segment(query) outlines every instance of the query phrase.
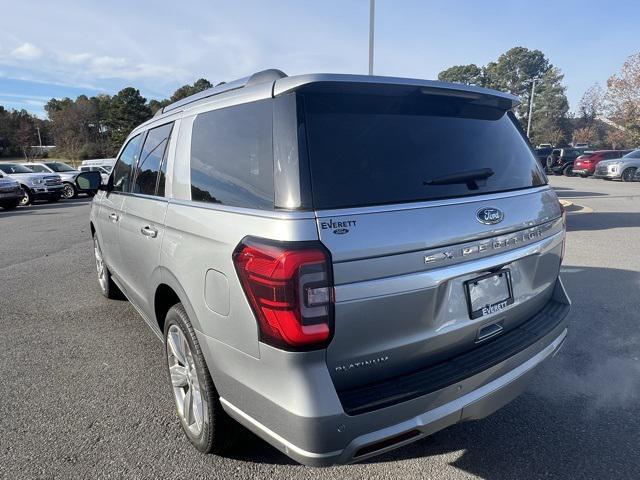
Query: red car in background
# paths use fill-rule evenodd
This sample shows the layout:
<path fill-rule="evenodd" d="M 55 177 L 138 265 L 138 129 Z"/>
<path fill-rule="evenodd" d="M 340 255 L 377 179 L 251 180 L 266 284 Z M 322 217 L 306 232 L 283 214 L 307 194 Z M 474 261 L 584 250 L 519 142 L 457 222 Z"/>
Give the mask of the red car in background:
<path fill-rule="evenodd" d="M 584 178 L 594 174 L 595 168 L 598 163 L 603 160 L 608 160 L 620 158 L 631 151 L 627 150 L 598 150 L 588 152 L 578 157 L 575 161 L 572 169 L 573 173 L 579 175 Z"/>

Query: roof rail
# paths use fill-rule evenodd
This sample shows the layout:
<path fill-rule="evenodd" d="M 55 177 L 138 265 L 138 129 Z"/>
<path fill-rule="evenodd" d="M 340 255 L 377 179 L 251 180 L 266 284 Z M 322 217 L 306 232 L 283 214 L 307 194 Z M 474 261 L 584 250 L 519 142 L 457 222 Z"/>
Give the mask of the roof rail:
<path fill-rule="evenodd" d="M 271 82 L 281 78 L 288 77 L 285 73 L 277 69 L 267 69 L 239 79 L 226 83 L 221 83 L 215 86 L 184 98 L 164 107 L 156 112 L 156 116 L 170 111 L 199 100 L 220 94 L 229 91 L 255 85 L 266 82 Z"/>

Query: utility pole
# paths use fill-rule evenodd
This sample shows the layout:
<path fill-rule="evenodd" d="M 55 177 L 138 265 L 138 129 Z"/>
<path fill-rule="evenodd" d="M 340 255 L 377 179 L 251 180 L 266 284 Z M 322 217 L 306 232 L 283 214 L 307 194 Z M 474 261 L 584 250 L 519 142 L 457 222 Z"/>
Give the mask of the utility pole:
<path fill-rule="evenodd" d="M 374 47 L 374 27 L 375 5 L 375 0 L 370 0 L 370 14 L 369 37 L 369 59 L 368 74 L 373 76 Z"/>
<path fill-rule="evenodd" d="M 534 100 L 535 89 L 536 81 L 539 78 L 533 78 L 532 81 L 532 86 L 528 118 L 527 133 L 527 137 L 530 137 L 530 133 L 532 120 L 532 116 Z"/>
<path fill-rule="evenodd" d="M 38 133 L 39 143 L 40 148 L 42 151 L 42 143 L 40 131 L 39 126 L 36 125 L 37 133 Z"/>

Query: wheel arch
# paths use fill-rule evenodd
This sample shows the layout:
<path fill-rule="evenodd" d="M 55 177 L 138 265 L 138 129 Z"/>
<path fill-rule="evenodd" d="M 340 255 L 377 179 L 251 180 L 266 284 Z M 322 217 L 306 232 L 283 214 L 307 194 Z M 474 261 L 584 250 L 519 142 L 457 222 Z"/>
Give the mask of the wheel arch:
<path fill-rule="evenodd" d="M 154 316 L 159 329 L 164 335 L 164 324 L 167 312 L 171 307 L 177 303 L 181 303 L 183 305 L 191 323 L 196 330 L 203 331 L 191 303 L 186 293 L 174 275 L 167 268 L 162 268 L 160 282 L 156 285 L 154 295 Z"/>

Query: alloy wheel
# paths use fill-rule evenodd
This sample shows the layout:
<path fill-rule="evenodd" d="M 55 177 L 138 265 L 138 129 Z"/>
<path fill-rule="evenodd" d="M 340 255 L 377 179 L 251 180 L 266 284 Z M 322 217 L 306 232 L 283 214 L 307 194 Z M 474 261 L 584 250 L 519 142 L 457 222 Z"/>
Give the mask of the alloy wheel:
<path fill-rule="evenodd" d="M 622 180 L 626 182 L 630 182 L 633 181 L 635 174 L 636 169 L 634 168 L 626 168 L 622 173 Z"/>
<path fill-rule="evenodd" d="M 167 355 L 170 375 L 178 414 L 182 422 L 192 435 L 199 436 L 202 431 L 204 420 L 203 399 L 197 371 L 189 344 L 182 330 L 176 325 L 171 325 L 167 334 Z"/>
<path fill-rule="evenodd" d="M 26 206 L 30 204 L 31 202 L 31 198 L 29 193 L 25 190 L 23 190 L 23 196 L 21 200 L 20 201 L 20 205 L 22 206 Z"/>
<path fill-rule="evenodd" d="M 67 183 L 65 183 L 63 188 L 63 192 L 62 196 L 66 199 L 70 199 L 74 197 L 75 193 L 75 190 L 73 186 Z"/>
<path fill-rule="evenodd" d="M 94 252 L 99 283 L 102 290 L 106 292 L 107 286 L 107 276 L 106 269 L 98 242 L 97 238 L 94 237 Z"/>

